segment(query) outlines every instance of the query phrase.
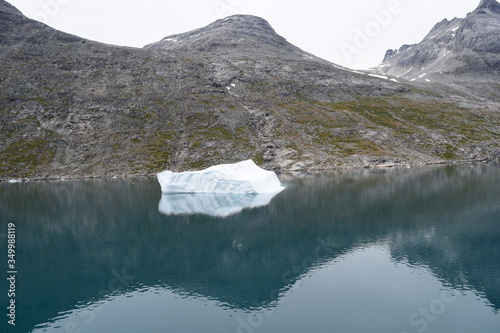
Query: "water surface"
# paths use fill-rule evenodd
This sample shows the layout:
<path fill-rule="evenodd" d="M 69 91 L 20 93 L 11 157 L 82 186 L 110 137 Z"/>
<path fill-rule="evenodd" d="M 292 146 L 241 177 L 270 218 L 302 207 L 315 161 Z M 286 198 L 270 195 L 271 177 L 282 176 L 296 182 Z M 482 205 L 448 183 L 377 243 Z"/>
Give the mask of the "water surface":
<path fill-rule="evenodd" d="M 0 184 L 1 233 L 6 233 L 8 221 L 16 223 L 18 244 L 17 321 L 16 328 L 0 323 L 9 332 L 393 332 L 500 332 L 500 168 L 489 165 L 463 165 L 411 169 L 365 170 L 279 176 L 288 187 L 264 206 L 231 210 L 232 215 L 222 217 L 180 212 L 177 207 L 173 216 L 160 211 L 162 195 L 155 179 L 62 181 Z M 6 266 L 6 237 L 0 239 L 2 268 Z M 2 295 L 8 286 L 2 278 L 0 289 Z M 200 198 L 189 198 L 190 202 L 200 203 Z M 223 202 L 242 202 L 225 198 Z M 1 309 L 7 307 L 2 296 Z"/>

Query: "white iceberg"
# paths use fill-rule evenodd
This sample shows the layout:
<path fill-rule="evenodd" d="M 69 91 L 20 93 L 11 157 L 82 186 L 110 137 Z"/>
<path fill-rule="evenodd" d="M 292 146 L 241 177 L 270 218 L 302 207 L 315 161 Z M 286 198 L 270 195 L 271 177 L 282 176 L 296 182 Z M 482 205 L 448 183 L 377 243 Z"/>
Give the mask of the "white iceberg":
<path fill-rule="evenodd" d="M 248 160 L 233 164 L 225 164 L 213 166 L 203 170 L 197 171 L 177 173 L 166 171 L 156 174 L 160 184 L 162 193 L 221 193 L 244 194 L 278 193 L 284 189 L 275 173 L 271 171 L 267 171 L 259 167 L 251 160 Z"/>
<path fill-rule="evenodd" d="M 255 194 L 243 194 L 239 193 L 235 194 L 223 193 L 187 193 L 177 194 L 172 193 L 168 194 L 163 194 L 159 204 L 159 212 L 168 215 L 201 214 L 218 217 L 226 217 L 235 214 L 240 213 L 243 209 L 260 207 L 269 204 L 271 200 L 277 193 Z"/>

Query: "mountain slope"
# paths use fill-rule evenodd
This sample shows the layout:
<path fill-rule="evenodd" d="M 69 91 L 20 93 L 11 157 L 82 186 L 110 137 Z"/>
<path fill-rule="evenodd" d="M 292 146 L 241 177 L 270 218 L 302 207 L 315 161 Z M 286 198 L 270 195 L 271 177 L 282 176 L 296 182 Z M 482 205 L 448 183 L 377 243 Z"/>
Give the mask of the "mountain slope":
<path fill-rule="evenodd" d="M 444 20 L 438 23 L 420 43 L 412 45 L 404 45 L 398 50 L 390 50 L 386 53 L 381 71 L 392 76 L 400 77 L 410 80 L 442 80 L 439 75 L 479 78 L 498 82 L 500 71 L 500 4 L 495 0 L 482 0 L 476 10 L 469 14 L 463 19 Z"/>
<path fill-rule="evenodd" d="M 476 159 L 495 159 L 498 155 L 498 114 L 491 113 L 484 103 L 465 102 L 442 97 L 413 87 L 352 72 L 313 56 L 288 43 L 273 30 L 265 20 L 251 16 L 233 16 L 192 32 L 168 37 L 143 49 L 109 46 L 63 33 L 26 18 L 4 1 L 0 0 L 0 178 L 67 177 L 151 174 L 165 169 L 184 170 L 250 158 L 268 169 L 305 169 L 397 163 L 433 163 L 451 160 Z"/>

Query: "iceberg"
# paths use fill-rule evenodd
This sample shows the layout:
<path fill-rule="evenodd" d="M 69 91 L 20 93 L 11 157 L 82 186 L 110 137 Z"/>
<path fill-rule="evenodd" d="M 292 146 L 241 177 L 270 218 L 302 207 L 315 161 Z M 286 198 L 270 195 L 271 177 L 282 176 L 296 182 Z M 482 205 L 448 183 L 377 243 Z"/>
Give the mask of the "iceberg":
<path fill-rule="evenodd" d="M 210 167 L 200 171 L 196 171 L 176 173 L 169 171 L 165 171 L 157 174 L 157 178 L 160 184 L 162 193 L 199 193 L 240 194 L 253 194 L 278 193 L 284 189 L 275 173 L 271 171 L 267 171 L 259 167 L 251 160 L 248 160 L 233 164 L 223 164 Z"/>
<path fill-rule="evenodd" d="M 166 215 L 182 215 L 201 214 L 216 217 L 227 217 L 239 213 L 245 209 L 250 208 L 255 208 L 265 206 L 269 204 L 271 200 L 277 193 L 255 194 L 240 194 L 218 193 L 187 193 L 177 194 L 171 193 L 162 195 L 159 205 L 159 212 Z"/>

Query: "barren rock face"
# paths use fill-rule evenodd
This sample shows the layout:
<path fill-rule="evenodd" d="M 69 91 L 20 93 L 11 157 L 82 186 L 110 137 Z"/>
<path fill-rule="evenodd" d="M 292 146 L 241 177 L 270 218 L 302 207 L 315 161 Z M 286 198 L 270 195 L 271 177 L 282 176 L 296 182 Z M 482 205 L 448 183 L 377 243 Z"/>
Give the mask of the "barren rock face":
<path fill-rule="evenodd" d="M 428 79 L 441 81 L 445 80 L 441 74 L 450 75 L 466 75 L 470 77 L 480 79 L 485 77 L 494 78 L 498 77 L 500 70 L 500 24 L 500 4 L 495 0 L 483 0 L 476 10 L 469 14 L 463 19 L 444 20 L 438 23 L 420 43 L 413 45 L 405 45 L 398 50 L 388 50 L 384 59 L 382 71 L 387 74 L 411 80 L 422 81 Z"/>

